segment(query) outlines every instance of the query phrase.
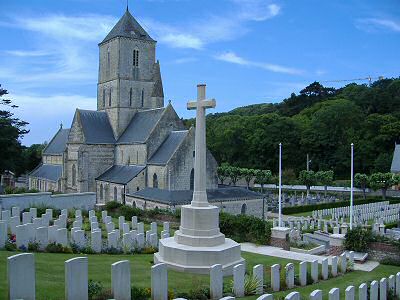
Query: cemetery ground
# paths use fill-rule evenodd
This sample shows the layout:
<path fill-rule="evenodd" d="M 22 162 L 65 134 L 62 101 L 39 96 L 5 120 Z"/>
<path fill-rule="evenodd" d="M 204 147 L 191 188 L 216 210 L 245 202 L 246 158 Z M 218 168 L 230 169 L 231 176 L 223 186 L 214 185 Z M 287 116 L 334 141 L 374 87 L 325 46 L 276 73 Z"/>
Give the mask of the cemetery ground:
<path fill-rule="evenodd" d="M 90 255 L 47 253 L 35 253 L 36 277 L 36 282 L 37 298 L 50 300 L 57 299 L 63 299 L 64 295 L 64 262 L 70 258 L 82 256 L 87 256 L 89 264 L 89 279 L 101 282 L 105 289 L 109 289 L 111 282 L 111 264 L 118 261 L 125 260 L 129 260 L 131 267 L 131 276 L 132 286 L 140 288 L 149 288 L 151 280 L 150 275 L 151 266 L 153 265 L 153 254 L 111 255 L 104 254 Z M 381 265 L 371 272 L 353 271 L 341 276 L 317 283 L 280 292 L 274 294 L 275 299 L 280 299 L 292 291 L 298 291 L 305 299 L 314 289 L 321 289 L 324 293 L 324 298 L 328 298 L 328 291 L 333 287 L 340 288 L 341 296 L 343 296 L 345 288 L 350 285 L 358 286 L 361 283 L 379 279 L 383 277 L 387 277 L 400 271 L 400 267 Z M 175 294 L 180 293 L 187 293 L 194 290 L 209 287 L 209 276 L 205 275 L 196 275 L 178 272 L 169 270 L 168 273 L 168 280 L 169 290 Z M 274 264 L 279 264 L 283 266 L 290 262 L 295 264 L 295 274 L 298 274 L 299 262 L 285 259 L 243 252 L 241 253 L 246 262 L 247 273 L 251 274 L 252 267 L 257 264 L 263 264 L 265 268 L 264 278 L 267 289 L 270 293 L 270 267 Z M 0 299 L 6 299 L 7 282 L 6 273 L 6 258 L 13 255 L 17 252 L 4 251 L 0 251 Z M 233 277 L 224 277 L 225 284 L 228 286 Z M 241 299 L 256 299 L 258 296 L 249 296 Z M 281 272 L 281 285 L 284 281 L 284 272 Z"/>

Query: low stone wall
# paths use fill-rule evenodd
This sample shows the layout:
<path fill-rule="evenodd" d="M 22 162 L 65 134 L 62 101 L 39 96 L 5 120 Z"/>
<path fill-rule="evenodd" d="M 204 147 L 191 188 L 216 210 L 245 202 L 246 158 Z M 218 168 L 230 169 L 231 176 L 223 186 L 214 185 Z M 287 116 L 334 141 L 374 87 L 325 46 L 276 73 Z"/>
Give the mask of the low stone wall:
<path fill-rule="evenodd" d="M 53 195 L 49 192 L 45 192 L 41 193 L 30 193 L 20 194 L 0 195 L 0 205 L 3 210 L 8 210 L 15 206 L 16 207 L 20 207 L 21 210 L 34 206 L 43 206 L 50 207 L 58 209 L 70 209 L 74 208 L 78 209 L 87 210 L 94 209 L 96 202 L 96 193 L 82 193 L 60 194 Z"/>
<path fill-rule="evenodd" d="M 380 261 L 387 258 L 393 259 L 400 260 L 400 250 L 396 246 L 384 243 L 375 242 L 370 244 L 368 252 L 369 257 L 368 258 L 372 260 Z"/>

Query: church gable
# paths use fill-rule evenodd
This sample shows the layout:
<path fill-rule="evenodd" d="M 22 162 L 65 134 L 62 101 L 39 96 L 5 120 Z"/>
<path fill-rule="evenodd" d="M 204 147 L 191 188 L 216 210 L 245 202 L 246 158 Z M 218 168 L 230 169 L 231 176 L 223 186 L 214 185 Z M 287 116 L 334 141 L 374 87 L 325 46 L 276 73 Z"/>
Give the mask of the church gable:
<path fill-rule="evenodd" d="M 68 137 L 68 143 L 84 143 L 84 135 L 82 127 L 80 121 L 79 112 L 80 111 L 76 110 L 71 127 Z"/>

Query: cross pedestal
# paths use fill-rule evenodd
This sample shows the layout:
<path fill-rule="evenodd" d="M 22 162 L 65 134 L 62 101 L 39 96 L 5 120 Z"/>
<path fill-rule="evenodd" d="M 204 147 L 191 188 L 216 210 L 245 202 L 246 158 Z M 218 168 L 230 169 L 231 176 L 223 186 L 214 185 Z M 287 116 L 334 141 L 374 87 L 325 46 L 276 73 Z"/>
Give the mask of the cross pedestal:
<path fill-rule="evenodd" d="M 216 104 L 215 99 L 206 100 L 205 95 L 206 85 L 198 85 L 198 94 L 197 101 L 189 102 L 187 108 L 196 110 L 195 148 L 194 179 L 194 188 L 193 197 L 190 205 L 185 205 L 181 207 L 181 224 L 179 230 L 175 232 L 174 237 L 159 240 L 159 252 L 154 254 L 154 259 L 155 263 L 166 263 L 168 267 L 176 270 L 202 274 L 208 274 L 212 265 L 217 264 L 222 264 L 225 275 L 231 275 L 233 271 L 233 267 L 238 264 L 245 262 L 241 255 L 240 245 L 232 240 L 227 238 L 219 231 L 219 208 L 208 203 L 206 189 L 206 131 L 205 112 L 206 108 L 214 108 Z"/>

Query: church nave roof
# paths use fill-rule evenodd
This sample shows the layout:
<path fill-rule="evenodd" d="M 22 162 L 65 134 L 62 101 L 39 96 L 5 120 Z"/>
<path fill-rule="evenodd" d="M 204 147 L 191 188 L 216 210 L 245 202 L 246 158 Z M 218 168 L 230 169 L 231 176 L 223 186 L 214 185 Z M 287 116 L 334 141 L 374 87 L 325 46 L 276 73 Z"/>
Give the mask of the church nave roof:
<path fill-rule="evenodd" d="M 124 165 L 114 165 L 103 173 L 103 174 L 96 178 L 96 180 L 114 183 L 121 184 L 127 184 L 146 168 L 146 166 L 140 165 L 132 165 L 128 166 Z"/>
<path fill-rule="evenodd" d="M 68 136 L 70 131 L 70 129 L 64 129 L 60 128 L 60 129 L 53 138 L 43 151 L 44 156 L 45 155 L 61 155 L 64 151 L 66 149 L 66 145 L 68 140 Z"/>
<path fill-rule="evenodd" d="M 189 131 L 188 130 L 184 130 L 182 131 L 172 131 L 150 159 L 148 160 L 148 164 L 164 165 L 167 164 L 181 144 L 187 135 Z"/>
<path fill-rule="evenodd" d="M 35 177 L 40 179 L 44 179 L 56 182 L 59 180 L 62 175 L 62 165 L 41 164 L 30 173 L 29 176 Z"/>
<path fill-rule="evenodd" d="M 77 109 L 79 114 L 82 127 L 85 138 L 85 142 L 88 144 L 114 144 L 115 140 L 111 126 L 106 112 L 98 111 L 83 110 Z"/>

